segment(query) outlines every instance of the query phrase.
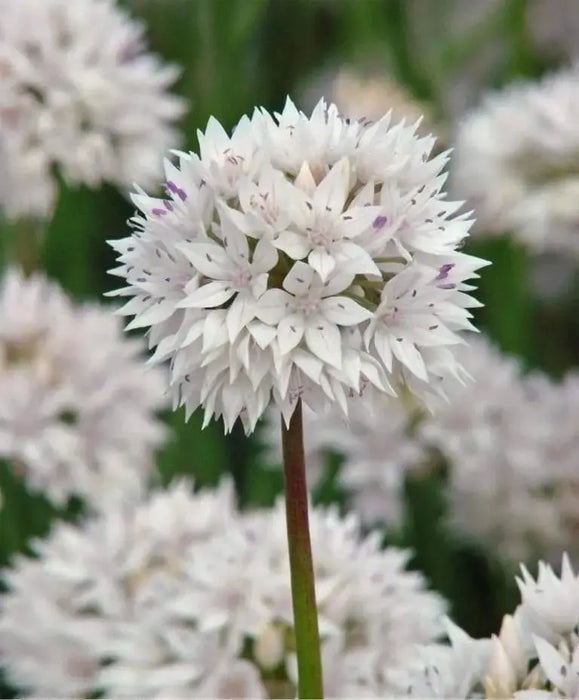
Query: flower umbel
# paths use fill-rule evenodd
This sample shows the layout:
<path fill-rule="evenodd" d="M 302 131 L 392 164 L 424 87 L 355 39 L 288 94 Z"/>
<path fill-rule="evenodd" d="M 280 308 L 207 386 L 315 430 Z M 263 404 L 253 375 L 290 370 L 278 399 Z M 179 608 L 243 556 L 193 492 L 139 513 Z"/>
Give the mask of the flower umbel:
<path fill-rule="evenodd" d="M 65 179 L 74 184 L 98 185 L 107 182 L 125 189 L 135 181 L 152 186 L 160 174 L 163 154 L 178 139 L 174 124 L 184 111 L 183 100 L 167 92 L 179 73 L 175 66 L 163 64 L 155 55 L 146 52 L 143 27 L 131 18 L 112 0 L 0 0 L 0 147 L 4 180 L 9 184 L 0 191 L 0 204 L 9 217 L 30 216 L 47 217 L 53 207 L 57 183 L 52 171 L 55 167 Z"/>
<path fill-rule="evenodd" d="M 453 188 L 460 196 L 467 197 L 477 209 L 477 229 L 486 234 L 513 233 L 518 240 L 535 252 L 554 251 L 579 256 L 579 135 L 575 117 L 579 104 L 579 64 L 544 78 L 538 82 L 519 83 L 486 97 L 482 105 L 466 116 L 458 130 L 453 172 Z"/>
<path fill-rule="evenodd" d="M 200 155 L 180 153 L 178 166 L 166 162 L 166 196 L 159 200 L 140 191 L 133 198 L 139 212 L 132 218 L 133 236 L 111 243 L 118 252 L 120 265 L 114 272 L 128 282 L 117 294 L 131 297 L 122 312 L 136 317 L 130 327 L 151 327 L 149 341 L 156 349 L 153 361 L 171 360 L 171 388 L 175 405 L 185 405 L 189 414 L 202 404 L 207 419 L 221 415 L 229 431 L 238 417 L 250 433 L 272 398 L 288 422 L 299 398 L 315 412 L 334 402 L 347 414 L 347 396 L 360 394 L 368 384 L 391 394 L 406 384 L 421 398 L 433 390 L 440 377 L 458 372 L 451 346 L 461 342 L 456 331 L 472 328 L 468 308 L 478 304 L 466 293 L 472 288 L 465 283 L 484 262 L 458 251 L 471 226 L 465 215 L 454 215 L 460 204 L 447 202 L 443 191 L 445 154 L 428 160 L 435 139 L 416 136 L 414 127 L 392 123 L 389 115 L 375 123 L 340 118 L 336 107 L 321 101 L 308 118 L 288 100 L 282 113 L 273 117 L 261 108 L 241 120 L 230 138 L 214 118 L 199 136 Z"/>
<path fill-rule="evenodd" d="M 39 275 L 24 279 L 19 271 L 9 270 L 0 282 L 0 457 L 24 477 L 28 486 L 61 506 L 72 495 L 81 496 L 90 507 L 99 509 L 109 501 L 137 496 L 148 480 L 153 466 L 153 453 L 163 440 L 165 432 L 155 413 L 166 405 L 164 372 L 158 368 L 149 371 L 143 366 L 141 356 L 143 345 L 140 340 L 124 338 L 119 325 L 109 311 L 95 305 L 74 305 L 59 288 Z"/>

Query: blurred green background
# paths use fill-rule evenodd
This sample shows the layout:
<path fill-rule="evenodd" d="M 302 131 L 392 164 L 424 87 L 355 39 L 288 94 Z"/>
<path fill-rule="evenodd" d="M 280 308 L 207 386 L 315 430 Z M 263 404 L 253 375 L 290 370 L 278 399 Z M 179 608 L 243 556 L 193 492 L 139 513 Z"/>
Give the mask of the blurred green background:
<path fill-rule="evenodd" d="M 184 148 L 196 149 L 196 133 L 213 113 L 228 129 L 256 105 L 278 110 L 289 93 L 299 102 L 305 88 L 321 72 L 349 64 L 393 77 L 427 107 L 448 144 L 461 108 L 476 101 L 478 93 L 522 77 L 534 77 L 568 61 L 568 49 L 556 40 L 545 46 L 533 33 L 533 2 L 524 0 L 498 2 L 418 0 L 125 0 L 123 4 L 146 23 L 150 47 L 165 59 L 183 66 L 177 89 L 191 104 L 183 124 Z M 540 367 L 557 376 L 579 361 L 579 286 L 577 274 L 565 292 L 552 299 L 534 293 L 535 262 L 515 243 L 506 237 L 468 244 L 469 251 L 494 262 L 483 271 L 478 296 L 486 305 L 477 315 L 477 322 L 504 350 L 521 355 L 528 367 Z M 414 564 L 423 570 L 436 588 L 452 601 L 456 622 L 475 635 L 489 634 L 516 599 L 511 573 L 469 547 L 444 535 L 440 526 L 445 504 L 437 476 L 407 485 L 408 514 L 403 531 L 387 534 L 387 540 L 415 549 Z M 113 189 L 69 190 L 63 183 L 59 205 L 42 250 L 42 267 L 76 298 L 100 298 L 118 282 L 107 274 L 115 259 L 105 240 L 127 235 L 131 204 Z M 242 505 L 271 503 L 282 489 L 281 473 L 267 469 L 258 445 L 238 431 L 225 439 L 220 424 L 213 424 L 201 433 L 199 420 L 194 416 L 187 425 L 181 412 L 166 416 L 174 435 L 160 455 L 160 470 L 165 481 L 177 474 L 191 474 L 199 484 L 214 484 L 225 472 L 233 475 Z M 0 516 L 0 560 L 5 563 L 16 549 L 24 549 L 27 537 L 45 532 L 51 511 L 43 499 L 24 494 L 2 469 L 5 507 Z M 315 497 L 324 501 L 341 498 L 330 479 Z M 565 0 L 552 0 L 551 11 L 567 12 Z M 456 100 L 451 91 L 465 85 L 467 97 Z M 482 7 L 464 20 L 465 6 Z M 9 529 L 18 522 L 18 533 Z"/>

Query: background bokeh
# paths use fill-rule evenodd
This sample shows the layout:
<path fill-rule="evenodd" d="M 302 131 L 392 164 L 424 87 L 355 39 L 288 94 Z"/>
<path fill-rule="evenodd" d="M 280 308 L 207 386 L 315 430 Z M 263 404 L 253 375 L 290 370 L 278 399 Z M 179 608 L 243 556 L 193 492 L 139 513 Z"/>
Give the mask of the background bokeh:
<path fill-rule="evenodd" d="M 150 47 L 165 59 L 183 66 L 176 90 L 190 102 L 183 122 L 184 148 L 196 149 L 196 132 L 213 114 L 229 129 L 257 104 L 276 111 L 290 93 L 300 105 L 308 106 L 329 87 L 332 74 L 343 65 L 353 66 L 362 75 L 383 75 L 396 81 L 423 106 L 443 145 L 448 147 L 454 125 L 483 92 L 521 78 L 534 78 L 571 61 L 579 48 L 579 2 L 570 0 L 382 0 L 124 0 L 131 12 L 145 21 Z M 527 368 L 539 368 L 557 377 L 579 362 L 579 275 L 556 259 L 534 259 L 507 235 L 468 242 L 468 251 L 493 262 L 482 271 L 479 296 L 485 307 L 477 311 L 476 323 L 505 351 L 521 356 Z M 414 564 L 425 572 L 434 587 L 451 600 L 455 621 L 475 636 L 491 633 L 516 598 L 512 575 L 491 558 L 443 532 L 444 502 L 438 476 L 407 483 L 407 514 L 401 531 L 385 533 L 387 540 L 415 549 Z M 114 264 L 114 254 L 105 241 L 127 235 L 127 221 L 133 206 L 114 189 L 70 189 L 62 182 L 58 207 L 42 248 L 42 267 L 77 299 L 99 299 L 118 282 L 106 273 Z M 241 505 L 272 503 L 282 488 L 281 472 L 269 468 L 257 437 L 246 438 L 240 429 L 225 438 L 221 426 L 213 424 L 202 431 L 198 416 L 185 423 L 182 411 L 165 416 L 173 431 L 158 460 L 164 482 L 179 474 L 191 474 L 200 485 L 216 483 L 224 472 L 233 475 Z M 6 563 L 16 551 L 25 549 L 27 538 L 46 532 L 52 510 L 41 497 L 31 497 L 2 469 L 3 509 L 0 513 L 0 562 Z M 314 496 L 323 502 L 342 498 L 330 477 Z M 6 255 L 10 234 L 3 230 L 0 256 Z M 562 291 L 549 293 L 563 279 Z"/>

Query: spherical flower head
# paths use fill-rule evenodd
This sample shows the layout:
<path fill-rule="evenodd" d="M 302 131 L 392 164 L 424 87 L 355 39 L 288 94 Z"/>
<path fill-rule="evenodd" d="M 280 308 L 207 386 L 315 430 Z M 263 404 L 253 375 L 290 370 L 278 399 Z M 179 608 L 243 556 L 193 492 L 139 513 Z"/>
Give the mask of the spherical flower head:
<path fill-rule="evenodd" d="M 53 173 L 54 166 L 70 183 L 94 186 L 107 182 L 126 190 L 135 180 L 151 186 L 160 175 L 162 156 L 178 139 L 174 124 L 184 111 L 184 102 L 167 91 L 179 73 L 174 66 L 164 64 L 145 48 L 142 26 L 131 18 L 111 0 L 0 0 L 0 60 L 2 79 L 0 90 L 0 139 L 4 145 L 2 166 L 10 186 L 6 188 L 0 204 L 9 217 L 49 215 L 54 203 L 56 183 Z"/>
<path fill-rule="evenodd" d="M 60 289 L 40 275 L 25 279 L 16 269 L 7 271 L 0 283 L 0 456 L 17 474 L 22 475 L 31 489 L 41 492 L 60 506 L 72 495 L 80 496 L 92 508 L 100 508 L 103 502 L 133 496 L 146 484 L 152 471 L 154 450 L 162 443 L 165 432 L 155 413 L 166 405 L 165 377 L 162 369 L 147 370 L 142 361 L 142 341 L 124 337 L 116 318 L 108 311 L 96 305 L 75 305 Z"/>
<path fill-rule="evenodd" d="M 579 218 L 579 132 L 576 126 L 576 115 L 579 104 L 579 66 L 545 77 L 540 82 L 516 84 L 486 97 L 481 106 L 470 113 L 460 124 L 456 138 L 456 150 L 453 165 L 453 188 L 459 196 L 467 198 L 477 208 L 477 227 L 481 233 L 492 234 L 513 233 L 516 238 L 535 252 L 550 250 L 579 256 L 579 237 L 577 233 Z"/>
<path fill-rule="evenodd" d="M 128 281 L 119 293 L 131 297 L 123 312 L 136 316 L 130 327 L 151 327 L 150 342 L 156 348 L 155 359 L 171 359 L 171 389 L 176 405 L 184 404 L 189 413 L 202 404 L 207 419 L 221 415 L 228 431 L 239 416 L 249 433 L 272 399 L 288 421 L 299 399 L 316 412 L 334 402 L 347 414 L 347 396 L 359 394 L 369 385 L 394 394 L 402 385 L 422 397 L 435 390 L 440 377 L 458 372 L 452 348 L 461 342 L 456 332 L 471 327 L 468 308 L 475 305 L 466 282 L 484 262 L 457 251 L 471 226 L 465 215 L 455 215 L 460 204 L 447 201 L 443 190 L 446 153 L 428 160 L 435 139 L 416 137 L 415 127 L 392 123 L 389 115 L 375 123 L 343 119 L 334 106 L 321 101 L 308 118 L 288 100 L 282 113 L 273 116 L 261 109 L 242 119 L 230 137 L 214 118 L 199 136 L 200 154 L 180 154 L 178 166 L 166 163 L 166 198 L 156 199 L 141 191 L 133 197 L 139 211 L 132 221 L 135 232 L 129 238 L 111 243 L 119 254 L 120 267 L 114 272 Z"/>
<path fill-rule="evenodd" d="M 0 600 L 0 654 L 10 682 L 28 692 L 43 696 L 76 697 L 99 693 L 107 697 L 294 697 L 296 692 L 295 647 L 284 510 L 280 507 L 245 515 L 234 511 L 232 485 L 225 481 L 217 491 L 193 491 L 184 481 L 137 504 L 113 507 L 79 526 L 59 523 L 47 540 L 36 545 L 37 559 L 21 558 L 7 575 L 8 592 Z M 318 604 L 328 696 L 382 696 L 389 689 L 389 675 L 406 657 L 415 644 L 430 643 L 440 634 L 444 603 L 438 595 L 427 590 L 421 574 L 404 570 L 409 552 L 380 548 L 378 535 L 362 536 L 356 517 L 341 518 L 336 511 L 315 509 L 311 514 Z"/>

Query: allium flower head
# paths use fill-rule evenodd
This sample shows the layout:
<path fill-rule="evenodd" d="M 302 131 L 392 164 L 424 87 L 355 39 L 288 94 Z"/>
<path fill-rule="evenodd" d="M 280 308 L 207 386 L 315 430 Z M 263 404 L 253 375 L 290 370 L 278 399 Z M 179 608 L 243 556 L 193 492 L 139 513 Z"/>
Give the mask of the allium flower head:
<path fill-rule="evenodd" d="M 453 173 L 454 190 L 476 207 L 478 229 L 485 233 L 512 233 L 527 246 L 538 252 L 548 249 L 579 255 L 579 159 L 579 132 L 576 126 L 576 115 L 579 104 L 579 66 L 545 77 L 541 82 L 517 84 L 487 97 L 481 106 L 464 119 L 457 133 Z"/>
<path fill-rule="evenodd" d="M 166 91 L 179 73 L 174 66 L 162 64 L 157 57 L 145 51 L 142 26 L 133 20 L 111 0 L 0 0 L 0 138 L 3 144 L 4 173 L 11 185 L 0 203 L 9 216 L 46 216 L 50 211 L 56 185 L 52 172 L 54 165 L 68 181 L 93 186 L 105 181 L 126 189 L 135 181 L 152 184 L 160 174 L 163 153 L 178 139 L 173 124 L 183 111 L 183 102 Z"/>
<path fill-rule="evenodd" d="M 142 342 L 125 338 L 114 316 L 97 305 L 75 305 L 55 286 L 39 275 L 25 280 L 17 270 L 9 270 L 0 283 L 0 457 L 25 478 L 28 485 L 60 505 L 71 495 L 81 496 L 95 508 L 108 499 L 123 498 L 140 490 L 151 472 L 153 451 L 162 441 L 165 432 L 154 414 L 166 405 L 164 372 L 159 369 L 146 371 L 141 358 Z"/>
<path fill-rule="evenodd" d="M 521 561 L 533 561 L 538 556 L 559 558 L 564 546 L 570 544 L 571 529 L 564 525 L 557 495 L 561 481 L 555 462 L 548 457 L 550 446 L 557 443 L 563 421 L 557 426 L 552 409 L 546 401 L 550 393 L 531 388 L 523 373 L 521 363 L 514 357 L 502 354 L 486 340 L 479 339 L 471 344 L 458 356 L 473 380 L 468 386 L 448 386 L 449 402 L 440 402 L 431 415 L 426 414 L 418 429 L 418 437 L 424 445 L 441 453 L 448 466 L 448 503 L 453 529 L 514 563 Z M 551 382 L 545 378 L 546 384 L 553 390 Z M 566 425 L 573 419 L 569 415 Z"/>
<path fill-rule="evenodd" d="M 436 644 L 417 647 L 413 658 L 406 669 L 396 670 L 399 689 L 396 696 L 460 698 L 514 698 L 518 700 L 548 700 L 558 698 L 576 698 L 579 691 L 579 638 L 577 631 L 579 616 L 579 581 L 568 559 L 564 555 L 560 577 L 545 562 L 539 562 L 539 573 L 536 581 L 523 567 L 523 579 L 517 581 L 521 590 L 522 602 L 512 615 L 505 615 L 498 633 L 490 639 L 472 640 L 461 630 L 453 625 L 447 627 L 451 646 Z"/>
<path fill-rule="evenodd" d="M 233 510 L 233 488 L 226 482 L 216 491 L 192 493 L 184 482 L 139 503 L 110 509 L 79 527 L 60 523 L 46 541 L 37 543 L 38 559 L 20 559 L 7 577 L 8 592 L 0 601 L 0 656 L 10 681 L 27 692 L 45 696 L 76 697 L 99 693 L 107 697 L 295 697 L 295 648 L 284 512 L 282 508 L 243 515 Z M 418 644 L 432 642 L 440 633 L 444 605 L 439 596 L 426 590 L 421 574 L 404 571 L 408 553 L 393 548 L 380 550 L 378 535 L 362 536 L 355 517 L 341 519 L 335 510 L 313 510 L 312 529 L 318 605 L 328 696 L 383 697 L 390 687 L 390 676 Z"/>
<path fill-rule="evenodd" d="M 502 354 L 486 341 L 479 339 L 465 348 L 458 357 L 474 381 L 469 386 L 448 386 L 449 402 L 440 402 L 432 414 L 426 414 L 416 430 L 423 445 L 440 453 L 448 465 L 448 501 L 453 530 L 469 537 L 495 555 L 499 553 L 512 562 L 533 561 L 539 556 L 550 561 L 559 560 L 563 550 L 577 553 L 577 504 L 579 500 L 579 482 L 577 474 L 579 383 L 572 372 L 560 383 L 540 373 L 525 375 L 517 358 Z"/>
<path fill-rule="evenodd" d="M 456 331 L 471 328 L 468 307 L 476 305 L 465 282 L 483 262 L 457 251 L 471 224 L 465 215 L 455 215 L 460 204 L 447 201 L 442 188 L 446 176 L 439 174 L 448 157 L 443 154 L 429 161 L 434 139 L 416 137 L 415 127 L 392 123 L 389 115 L 375 123 L 342 119 L 334 106 L 321 101 L 308 118 L 288 101 L 282 113 L 274 117 L 260 109 L 241 120 L 230 137 L 214 118 L 199 136 L 200 155 L 180 153 L 178 166 L 166 163 L 166 198 L 157 199 L 140 192 L 133 199 L 140 211 L 133 219 L 134 235 L 113 243 L 121 264 L 115 272 L 129 283 L 118 293 L 131 297 L 123 312 L 136 316 L 130 327 L 151 326 L 150 341 L 157 348 L 155 359 L 171 358 L 171 387 L 176 404 L 185 404 L 189 413 L 203 404 L 207 419 L 222 415 L 228 431 L 239 416 L 250 433 L 272 398 L 288 420 L 300 396 L 315 412 L 334 401 L 347 413 L 347 396 L 361 393 L 368 384 L 383 392 L 393 392 L 403 383 L 423 397 L 441 377 L 458 372 L 451 347 L 460 342 Z"/>

